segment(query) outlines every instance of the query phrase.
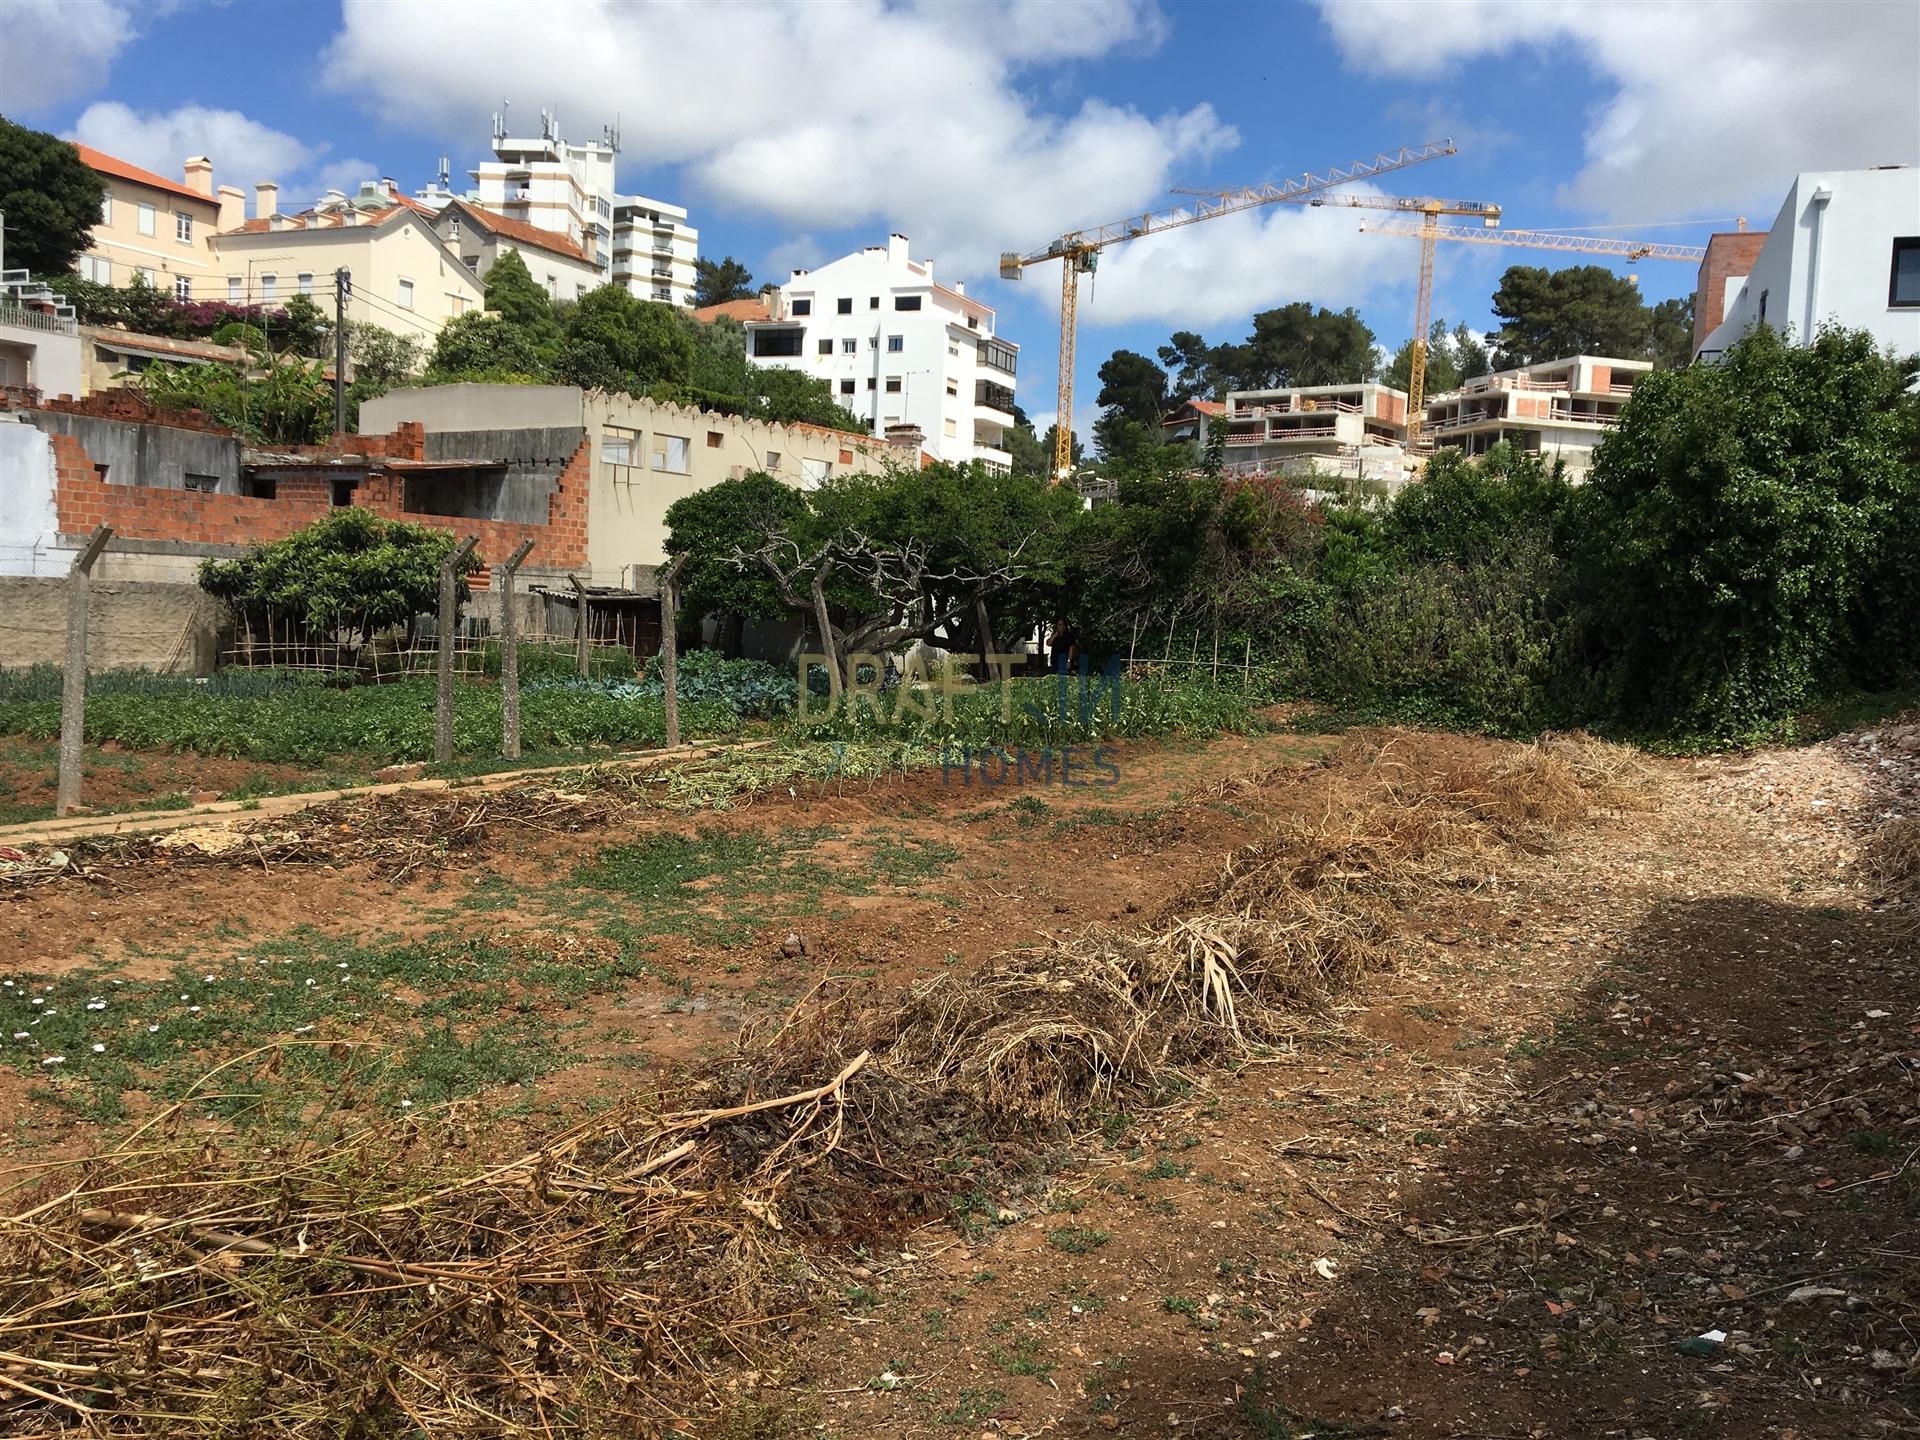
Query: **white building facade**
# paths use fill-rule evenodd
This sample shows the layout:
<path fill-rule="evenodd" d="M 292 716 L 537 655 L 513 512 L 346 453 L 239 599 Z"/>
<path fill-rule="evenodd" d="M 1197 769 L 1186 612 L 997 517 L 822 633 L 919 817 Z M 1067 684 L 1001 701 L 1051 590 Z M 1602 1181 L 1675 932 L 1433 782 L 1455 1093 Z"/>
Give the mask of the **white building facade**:
<path fill-rule="evenodd" d="M 618 130 L 608 126 L 600 140 L 581 144 L 562 140 L 554 113 L 542 110 L 539 137 L 509 136 L 504 116 L 495 115 L 492 144 L 495 158 L 472 173 L 478 187 L 468 199 L 483 209 L 539 229 L 564 235 L 579 245 L 602 283 L 618 282 L 636 297 L 687 306 L 693 304 L 698 237 L 684 208 L 647 197 L 620 195 L 616 181 L 616 158 L 620 150 Z M 442 196 L 435 190 L 420 197 L 432 204 Z"/>
<path fill-rule="evenodd" d="M 1865 330 L 1904 356 L 1920 352 L 1920 168 L 1899 166 L 1862 170 L 1802 173 L 1798 175 L 1742 286 L 1729 303 L 1724 319 L 1700 344 L 1696 358 L 1712 361 L 1756 325 L 1769 325 L 1805 344 L 1824 323 Z"/>
<path fill-rule="evenodd" d="M 1652 369 L 1651 362 L 1581 355 L 1476 377 L 1456 389 L 1429 398 L 1425 435 L 1435 449 L 1454 448 L 1477 457 L 1502 441 L 1524 451 L 1564 462 L 1570 480 L 1584 479 L 1600 441 L 1613 429 L 1638 380 Z"/>
<path fill-rule="evenodd" d="M 828 382 L 839 405 L 868 420 L 874 433 L 900 443 L 912 439 L 939 460 L 1011 468 L 1005 433 L 1012 427 L 1018 347 L 996 336 L 994 309 L 966 295 L 964 285 L 935 283 L 933 262 L 912 260 L 906 238 L 896 234 L 883 246 L 872 246 L 812 271 L 797 271 L 772 299 L 770 319 L 748 323 L 748 357 L 756 364 L 799 370 Z"/>

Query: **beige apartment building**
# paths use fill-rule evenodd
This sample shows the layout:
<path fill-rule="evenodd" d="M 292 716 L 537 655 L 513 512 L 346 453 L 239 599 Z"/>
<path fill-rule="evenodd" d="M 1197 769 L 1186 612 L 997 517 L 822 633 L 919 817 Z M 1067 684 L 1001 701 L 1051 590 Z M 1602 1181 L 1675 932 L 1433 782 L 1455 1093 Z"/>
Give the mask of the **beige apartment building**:
<path fill-rule="evenodd" d="M 1479 456 L 1502 440 L 1524 451 L 1564 461 L 1570 479 L 1584 479 L 1600 441 L 1613 429 L 1638 380 L 1653 368 L 1648 361 L 1579 355 L 1480 376 L 1453 390 L 1429 398 L 1425 434 L 1435 449 L 1454 448 Z"/>
<path fill-rule="evenodd" d="M 809 488 L 843 472 L 880 473 L 902 456 L 878 438 L 807 424 L 778 424 L 569 386 L 461 384 L 396 390 L 362 405 L 359 417 L 363 432 L 385 433 L 408 421 L 424 425 L 427 460 L 505 447 L 519 465 L 531 466 L 533 459 L 571 454 L 584 438 L 592 443 L 587 512 L 588 572 L 578 577 L 589 585 L 650 592 L 652 569 L 665 561 L 666 511 L 676 500 L 751 471 L 764 471 L 798 488 Z M 510 503 L 544 507 L 545 493 L 512 497 Z M 509 470 L 500 483 L 509 488 L 522 482 Z M 519 518 L 518 511 L 496 510 L 501 518 Z"/>
<path fill-rule="evenodd" d="M 220 290 L 210 297 L 238 304 L 283 305 L 295 295 L 306 295 L 330 315 L 333 309 L 335 271 L 345 269 L 351 279 L 347 318 L 418 339 L 427 346 L 450 320 L 485 305 L 481 280 L 434 229 L 430 208 L 397 194 L 389 185 L 368 185 L 354 198 L 332 193 L 313 210 L 291 215 L 279 211 L 277 185 L 263 184 L 258 187 L 255 217 L 213 237 Z"/>
<path fill-rule="evenodd" d="M 220 298 L 223 288 L 217 280 L 217 264 L 211 241 L 218 231 L 239 225 L 244 217 L 245 192 L 233 186 L 214 187 L 212 162 L 203 156 L 185 160 L 182 181 L 172 180 L 82 144 L 75 144 L 81 160 L 101 178 L 106 188 L 100 221 L 93 229 L 91 245 L 75 264 L 80 277 L 97 283 L 124 286 L 139 278 L 183 301 Z"/>

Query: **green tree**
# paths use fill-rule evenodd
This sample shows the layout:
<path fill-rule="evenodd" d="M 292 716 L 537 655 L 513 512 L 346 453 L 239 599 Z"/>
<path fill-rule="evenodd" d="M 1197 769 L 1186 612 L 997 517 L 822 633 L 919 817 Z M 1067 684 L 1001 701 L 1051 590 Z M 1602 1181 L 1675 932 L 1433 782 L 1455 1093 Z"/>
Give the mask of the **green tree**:
<path fill-rule="evenodd" d="M 411 626 L 416 616 L 436 610 L 440 567 L 457 542 L 451 531 L 383 519 L 360 507 L 346 505 L 282 540 L 254 547 L 236 560 L 203 560 L 198 574 L 201 587 L 261 624 L 271 615 L 280 624 L 292 619 L 313 635 L 358 649 L 383 630 Z M 463 604 L 471 598 L 465 579 L 480 567 L 479 557 L 470 555 L 462 566 L 457 600 Z"/>
<path fill-rule="evenodd" d="M 695 284 L 693 302 L 697 308 L 738 300 L 750 299 L 757 293 L 751 273 L 747 266 L 729 255 L 718 261 L 702 258 L 695 260 Z"/>
<path fill-rule="evenodd" d="M 1648 318 L 1648 339 L 1646 356 L 1661 368 L 1673 368 L 1690 364 L 1693 349 L 1694 299 L 1690 295 L 1682 299 L 1668 299 L 1651 308 Z"/>
<path fill-rule="evenodd" d="M 1104 458 L 1137 451 L 1144 446 L 1158 443 L 1160 427 L 1168 407 L 1167 374 L 1150 359 L 1131 350 L 1118 350 L 1100 367 L 1098 375 L 1102 385 L 1096 400 L 1103 410 L 1094 427 L 1095 441 Z"/>
<path fill-rule="evenodd" d="M 1492 299 L 1492 308 L 1502 323 L 1493 336 L 1496 368 L 1505 369 L 1582 354 L 1638 359 L 1649 352 L 1649 317 L 1635 284 L 1599 265 L 1585 265 L 1550 271 L 1542 267 L 1516 266 L 1507 269 Z"/>
<path fill-rule="evenodd" d="M 1463 323 L 1455 327 L 1452 338 L 1452 349 L 1460 383 L 1491 373 L 1492 366 L 1488 347 Z"/>
<path fill-rule="evenodd" d="M 1454 337 L 1443 319 L 1435 319 L 1430 326 L 1424 386 L 1425 393 L 1430 396 L 1457 388 L 1464 376 Z M 1379 376 L 1381 383 L 1404 391 L 1410 389 L 1413 342 L 1410 338 L 1401 344 L 1387 368 Z"/>
<path fill-rule="evenodd" d="M 1167 344 L 1158 348 L 1157 357 L 1169 375 L 1167 398 L 1173 408 L 1193 399 L 1217 399 L 1223 387 L 1215 347 L 1209 346 L 1198 333 L 1181 331 L 1171 335 Z"/>
<path fill-rule="evenodd" d="M 312 444 L 325 440 L 331 432 L 333 411 L 332 390 L 319 363 L 291 356 L 270 359 L 260 375 L 250 376 L 227 364 L 151 365 L 139 375 L 136 385 L 146 398 L 164 409 L 194 409 L 260 444 Z"/>
<path fill-rule="evenodd" d="M 763 472 L 756 471 L 694 492 L 670 504 L 664 517 L 670 533 L 665 548 L 667 555 L 688 557 L 681 578 L 683 604 L 691 616 L 717 615 L 766 620 L 786 614 L 782 599 L 762 566 L 737 562 L 740 551 L 752 552 L 771 534 L 795 531 L 808 509 L 803 493 Z"/>
<path fill-rule="evenodd" d="M 439 332 L 429 359 L 427 378 L 433 383 L 449 383 L 462 380 L 536 382 L 546 377 L 547 361 L 526 331 L 500 314 L 489 311 L 474 311 L 455 317 Z"/>
<path fill-rule="evenodd" d="M 587 293 L 568 311 L 562 332 L 560 353 L 554 367 L 555 378 L 582 387 L 638 394 L 656 383 L 685 384 L 695 350 L 673 306 L 639 300 L 622 287 L 610 283 Z"/>
<path fill-rule="evenodd" d="M 552 349 L 559 341 L 560 329 L 551 295 L 532 277 L 518 251 L 509 250 L 500 256 L 488 270 L 484 280 L 485 307 L 521 330 L 531 344 L 543 351 Z"/>
<path fill-rule="evenodd" d="M 1041 442 L 1047 468 L 1045 474 L 1051 476 L 1059 428 L 1057 424 L 1051 424 L 1041 438 Z M 1071 464 L 1076 469 L 1085 461 L 1085 448 L 1081 439 L 1077 433 L 1070 433 L 1069 441 Z"/>
<path fill-rule="evenodd" d="M 1885 577 L 1891 539 L 1920 502 L 1920 401 L 1912 391 L 1916 361 L 1888 362 L 1867 332 L 1824 329 L 1806 346 L 1791 345 L 1763 326 L 1729 349 L 1720 366 L 1662 370 L 1642 378 L 1579 493 L 1576 524 L 1585 597 L 1592 612 L 1605 703 L 1629 722 L 1682 734 L 1736 740 L 1778 734 L 1809 704 L 1849 682 L 1845 664 L 1863 624 L 1863 607 Z"/>
<path fill-rule="evenodd" d="M 1021 414 L 1015 425 L 1006 431 L 1005 446 L 1009 454 L 1013 473 L 1026 478 L 1045 477 L 1051 473 L 1052 453 L 1049 444 L 1036 434 L 1030 422 Z"/>
<path fill-rule="evenodd" d="M 745 328 L 739 321 L 725 315 L 705 323 L 683 310 L 676 310 L 679 322 L 693 346 L 686 384 L 697 390 L 724 395 L 746 396 L 752 393 L 751 377 L 758 368 L 750 366 L 746 357 Z"/>
<path fill-rule="evenodd" d="M 92 228 L 100 222 L 105 183 L 80 158 L 74 146 L 47 133 L 29 129 L 0 116 L 0 212 L 6 216 L 5 259 L 8 268 L 22 268 L 46 278 L 67 271 L 90 244 Z"/>
<path fill-rule="evenodd" d="M 323 358 L 331 338 L 331 325 L 311 298 L 303 294 L 296 294 L 288 302 L 274 326 L 274 340 L 283 348 L 309 358 Z"/>
<path fill-rule="evenodd" d="M 416 336 L 403 336 L 368 323 L 349 322 L 348 348 L 350 381 L 346 395 L 349 424 L 356 428 L 359 405 L 413 380 L 420 368 L 422 341 Z"/>
<path fill-rule="evenodd" d="M 829 381 L 799 371 L 772 367 L 752 367 L 746 379 L 748 395 L 758 402 L 750 413 L 776 423 L 807 423 L 860 434 L 869 433 L 869 422 L 838 404 Z"/>
<path fill-rule="evenodd" d="M 1218 347 L 1215 360 L 1228 389 L 1242 390 L 1357 383 L 1371 378 L 1376 368 L 1374 335 L 1351 307 L 1337 312 L 1298 302 L 1254 315 L 1251 335 L 1243 344 Z"/>

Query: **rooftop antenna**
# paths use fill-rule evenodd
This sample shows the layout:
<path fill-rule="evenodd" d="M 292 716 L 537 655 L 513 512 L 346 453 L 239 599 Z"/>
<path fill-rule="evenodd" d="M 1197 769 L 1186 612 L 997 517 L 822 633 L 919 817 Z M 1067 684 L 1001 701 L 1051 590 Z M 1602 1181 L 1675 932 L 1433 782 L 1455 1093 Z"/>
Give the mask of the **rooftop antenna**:
<path fill-rule="evenodd" d="M 438 183 L 443 190 L 450 187 L 450 163 L 449 156 L 444 153 L 439 157 L 438 172 Z"/>
<path fill-rule="evenodd" d="M 507 135 L 506 112 L 510 107 L 510 101 L 503 99 L 501 109 L 495 112 L 493 118 L 493 137 L 495 141 L 503 140 Z"/>

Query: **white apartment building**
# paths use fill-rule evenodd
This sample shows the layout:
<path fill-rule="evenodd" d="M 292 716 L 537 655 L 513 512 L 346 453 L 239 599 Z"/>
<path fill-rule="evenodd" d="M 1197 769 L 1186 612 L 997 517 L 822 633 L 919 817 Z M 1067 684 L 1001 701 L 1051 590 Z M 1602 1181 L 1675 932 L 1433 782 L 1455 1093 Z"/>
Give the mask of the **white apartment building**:
<path fill-rule="evenodd" d="M 472 173 L 478 187 L 468 199 L 483 209 L 541 230 L 562 234 L 578 244 L 603 283 L 618 282 L 640 298 L 684 305 L 692 304 L 699 232 L 688 224 L 686 209 L 646 197 L 619 195 L 616 183 L 616 158 L 620 149 L 618 129 L 608 127 L 599 141 L 580 144 L 563 140 L 553 111 L 542 110 L 539 138 L 509 136 L 504 115 L 495 114 L 492 143 L 495 158 Z M 431 204 L 453 198 L 437 187 L 420 197 Z"/>
<path fill-rule="evenodd" d="M 911 260 L 907 238 L 895 233 L 884 246 L 872 246 L 812 271 L 796 270 L 772 300 L 770 319 L 747 322 L 749 358 L 756 364 L 795 369 L 828 381 L 840 405 L 869 421 L 874 433 L 899 442 L 912 438 L 941 461 L 1011 467 L 1004 437 L 1012 425 L 1018 346 L 995 337 L 995 310 L 967 295 L 963 284 L 936 284 L 932 262 Z"/>
<path fill-rule="evenodd" d="M 1405 449 L 1407 397 L 1401 390 L 1371 382 L 1353 384 L 1292 387 L 1230 393 L 1221 413 L 1208 417 L 1207 429 L 1220 424 L 1226 428 L 1224 455 L 1228 474 L 1268 474 L 1348 480 L 1392 492 L 1408 479 L 1413 466 Z"/>
<path fill-rule="evenodd" d="M 1714 360 L 1752 327 L 1764 324 L 1788 332 L 1804 344 L 1827 322 L 1871 332 L 1880 343 L 1904 355 L 1920 353 L 1920 168 L 1889 166 L 1865 170 L 1801 173 L 1797 178 L 1737 292 L 1727 301 L 1724 318 L 1697 346 L 1696 359 Z"/>
<path fill-rule="evenodd" d="M 1480 456 L 1501 440 L 1545 458 L 1564 460 L 1570 479 L 1581 480 L 1591 467 L 1594 449 L 1615 425 L 1639 378 L 1652 369 L 1651 362 L 1582 355 L 1484 375 L 1428 400 L 1425 434 L 1435 448 L 1452 447 Z"/>

